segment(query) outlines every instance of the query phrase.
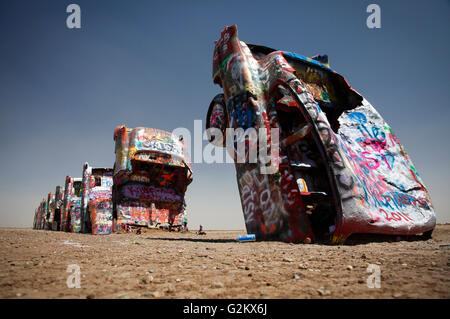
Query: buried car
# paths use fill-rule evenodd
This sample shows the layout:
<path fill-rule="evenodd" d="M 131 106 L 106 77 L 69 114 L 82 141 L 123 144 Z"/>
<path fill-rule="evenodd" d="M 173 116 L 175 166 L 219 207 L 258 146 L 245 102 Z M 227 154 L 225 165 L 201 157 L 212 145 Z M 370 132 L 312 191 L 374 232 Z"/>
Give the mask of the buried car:
<path fill-rule="evenodd" d="M 182 228 L 185 211 L 185 203 L 184 198 L 187 187 L 192 181 L 192 173 L 189 160 L 184 151 L 184 143 L 181 138 L 162 130 L 151 128 L 139 127 L 131 129 L 124 126 L 118 126 L 114 133 L 116 159 L 114 166 L 114 176 L 113 199 L 117 229 L 128 225 L 152 227 L 156 226 L 174 228 Z"/>
<path fill-rule="evenodd" d="M 52 230 L 52 226 L 54 218 L 55 210 L 55 195 L 51 193 L 48 193 L 46 204 L 45 214 L 44 229 L 47 230 Z"/>
<path fill-rule="evenodd" d="M 33 225 L 33 229 L 39 230 L 44 228 L 45 219 L 46 215 L 46 208 L 47 202 L 44 198 L 40 203 L 38 207 L 35 212 L 35 216 Z"/>
<path fill-rule="evenodd" d="M 81 198 L 82 182 L 82 178 L 73 178 L 69 176 L 66 176 L 65 188 L 63 205 L 61 213 L 61 231 L 70 232 L 80 232 L 81 228 L 80 202 Z"/>
<path fill-rule="evenodd" d="M 55 192 L 54 216 L 54 218 L 52 228 L 55 231 L 60 231 L 61 229 L 61 216 L 63 208 L 64 195 L 65 191 L 64 187 L 58 186 L 57 185 Z"/>
<path fill-rule="evenodd" d="M 110 234 L 113 230 L 112 192 L 113 172 L 112 168 L 98 168 L 92 167 L 86 162 L 83 167 L 81 198 L 81 227 L 80 231 L 83 233 L 102 234 Z"/>
<path fill-rule="evenodd" d="M 252 128 L 265 130 L 270 145 L 271 163 L 277 168 L 272 174 L 263 174 L 261 168 L 267 164 L 260 161 L 254 163 L 237 161 L 235 140 L 231 141 L 228 153 L 234 158 L 238 185 L 247 231 L 255 234 L 257 240 L 279 240 L 294 242 L 330 241 L 336 243 L 344 242 L 351 234 L 423 235 L 430 236 L 437 222 L 429 194 L 411 160 L 396 135 L 372 105 L 350 86 L 344 78 L 329 67 L 327 55 L 310 58 L 297 54 L 245 43 L 239 40 L 236 24 L 223 30 L 219 41 L 215 42 L 213 61 L 213 81 L 224 90 L 213 99 L 208 110 L 206 127 L 222 131 L 222 138 L 215 138 L 210 134 L 210 141 L 214 144 L 223 146 L 230 141 L 225 131 L 230 128 L 247 130 Z M 279 138 L 279 143 L 274 142 L 275 136 L 271 135 L 275 128 Z"/>

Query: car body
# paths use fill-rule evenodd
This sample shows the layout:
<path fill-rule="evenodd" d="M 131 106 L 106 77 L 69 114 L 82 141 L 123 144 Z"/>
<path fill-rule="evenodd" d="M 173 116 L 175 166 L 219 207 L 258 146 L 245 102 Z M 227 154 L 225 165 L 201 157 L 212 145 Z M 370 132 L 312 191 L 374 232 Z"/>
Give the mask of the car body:
<path fill-rule="evenodd" d="M 47 199 L 47 203 L 46 207 L 44 229 L 47 230 L 52 230 L 52 225 L 54 220 L 55 208 L 55 194 L 51 193 L 48 193 Z"/>
<path fill-rule="evenodd" d="M 58 185 L 55 190 L 55 197 L 53 211 L 52 226 L 52 230 L 56 231 L 60 231 L 61 229 L 61 213 L 63 208 L 64 194 L 64 187 L 62 187 Z"/>
<path fill-rule="evenodd" d="M 114 183 L 113 194 L 115 214 L 118 229 L 126 225 L 143 226 L 158 226 L 181 227 L 185 210 L 184 196 L 188 185 L 192 182 L 192 173 L 189 160 L 184 151 L 184 143 L 180 138 L 162 130 L 142 127 L 129 128 L 123 125 L 117 127 L 114 134 L 116 158 L 114 168 Z"/>
<path fill-rule="evenodd" d="M 79 232 L 81 223 L 80 216 L 81 193 L 82 187 L 82 178 L 73 178 L 69 176 L 66 176 L 64 197 L 62 210 L 61 213 L 61 230 L 67 232 Z M 73 231 L 73 226 L 75 225 L 74 229 L 79 231 Z M 72 217 L 75 219 L 72 221 Z M 78 210 L 78 214 L 76 213 Z"/>
<path fill-rule="evenodd" d="M 429 194 L 404 148 L 390 127 L 372 105 L 350 86 L 344 78 L 330 68 L 326 55 L 310 58 L 297 54 L 244 43 L 238 39 L 237 26 L 233 26 L 223 29 L 220 40 L 215 43 L 213 62 L 213 81 L 222 87 L 223 93 L 216 96 L 211 103 L 207 116 L 207 128 L 216 128 L 224 132 L 227 128 L 252 128 L 265 129 L 270 137 L 270 129 L 279 130 L 280 143 L 274 148 L 279 160 L 275 174 L 260 174 L 261 163 L 235 163 L 238 184 L 247 231 L 255 234 L 257 240 L 275 239 L 290 242 L 330 241 L 336 243 L 344 242 L 351 234 L 413 235 L 420 234 L 430 235 L 436 224 L 436 218 Z"/>
<path fill-rule="evenodd" d="M 102 234 L 110 234 L 113 230 L 112 192 L 113 176 L 113 169 L 109 168 L 91 167 L 87 162 L 83 166 L 81 201 L 81 227 L 80 231 L 83 233 Z"/>
<path fill-rule="evenodd" d="M 46 214 L 46 201 L 44 198 L 40 203 L 38 207 L 35 211 L 35 216 L 33 225 L 33 229 L 40 230 L 40 229 L 44 229 L 44 226 Z"/>

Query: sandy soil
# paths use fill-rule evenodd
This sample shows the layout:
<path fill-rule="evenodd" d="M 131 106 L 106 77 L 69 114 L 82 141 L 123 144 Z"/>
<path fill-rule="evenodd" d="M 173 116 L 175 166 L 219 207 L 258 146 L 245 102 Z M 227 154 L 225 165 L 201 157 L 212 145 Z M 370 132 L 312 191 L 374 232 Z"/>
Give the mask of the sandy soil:
<path fill-rule="evenodd" d="M 350 245 L 333 246 L 329 245 L 299 245 L 277 242 L 255 242 L 239 243 L 234 239 L 244 231 L 206 231 L 208 235 L 200 236 L 192 231 L 188 233 L 176 233 L 157 230 L 149 230 L 139 235 L 132 233 L 102 236 L 22 229 L 0 228 L 0 256 L 0 298 L 450 298 L 450 246 L 450 224 L 437 226 L 432 239 L 426 241 L 362 242 Z M 71 264 L 79 265 L 81 273 L 81 288 L 68 288 L 66 282 L 69 275 L 66 268 Z M 379 265 L 381 272 L 381 288 L 368 288 L 366 281 L 370 274 L 366 271 L 369 264 Z"/>

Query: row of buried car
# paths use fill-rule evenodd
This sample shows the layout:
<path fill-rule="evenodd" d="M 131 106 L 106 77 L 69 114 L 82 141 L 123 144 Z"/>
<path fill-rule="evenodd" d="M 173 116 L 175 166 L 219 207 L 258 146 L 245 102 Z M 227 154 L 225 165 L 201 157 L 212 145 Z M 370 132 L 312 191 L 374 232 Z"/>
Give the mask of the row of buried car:
<path fill-rule="evenodd" d="M 183 139 L 168 132 L 156 129 L 140 127 L 132 129 L 120 125 L 114 131 L 115 149 L 115 162 L 113 168 L 92 167 L 87 163 L 83 164 L 82 178 L 67 176 L 64 187 L 57 186 L 54 194 L 50 193 L 40 204 L 35 213 L 33 228 L 49 230 L 98 234 L 107 234 L 130 226 L 163 227 L 180 230 L 187 226 L 184 196 L 188 185 L 192 182 L 192 172 L 189 158 L 185 155 Z"/>
<path fill-rule="evenodd" d="M 225 27 L 215 46 L 213 58 L 213 81 L 224 91 L 212 99 L 207 113 L 206 124 L 211 143 L 217 146 L 227 146 L 228 153 L 235 160 L 236 176 L 247 232 L 255 235 L 256 240 L 275 240 L 310 243 L 324 241 L 341 244 L 352 234 L 376 234 L 402 236 L 422 234 L 424 238 L 430 237 L 436 224 L 436 217 L 430 196 L 409 156 L 389 125 L 368 101 L 348 84 L 345 78 L 330 68 L 327 56 L 307 57 L 294 53 L 246 43 L 239 39 L 237 26 Z M 120 126 L 115 132 L 116 150 L 116 162 L 113 170 L 84 167 L 82 180 L 70 180 L 66 185 L 67 192 L 62 192 L 60 188 L 43 202 L 37 212 L 36 227 L 97 233 L 110 231 L 128 223 L 137 224 L 151 223 L 177 225 L 181 224 L 184 208 L 184 193 L 192 178 L 191 171 L 178 139 L 162 131 L 140 128 L 133 131 Z M 268 137 L 267 153 L 276 155 L 271 162 L 276 169 L 269 174 L 263 173 L 268 163 L 260 161 L 254 163 L 237 161 L 237 142 L 227 136 L 228 129 L 242 129 L 246 131 L 251 128 L 264 131 Z M 272 130 L 279 133 L 279 142 L 272 143 Z M 211 131 L 222 132 L 215 136 Z"/>

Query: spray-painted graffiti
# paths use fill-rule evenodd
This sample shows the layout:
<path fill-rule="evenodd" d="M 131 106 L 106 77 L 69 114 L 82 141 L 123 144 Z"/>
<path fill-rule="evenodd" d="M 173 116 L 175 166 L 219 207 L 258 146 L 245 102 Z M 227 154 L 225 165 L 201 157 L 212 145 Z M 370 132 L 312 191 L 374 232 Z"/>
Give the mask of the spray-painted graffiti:
<path fill-rule="evenodd" d="M 89 207 L 92 229 L 92 234 L 110 234 L 113 230 L 113 215 L 112 208 L 111 193 L 110 193 L 103 197 L 99 196 L 94 200 L 90 200 Z"/>
<path fill-rule="evenodd" d="M 113 217 L 112 206 L 112 192 L 113 180 L 112 175 L 114 171 L 110 168 L 92 168 L 86 162 L 83 166 L 83 172 L 81 198 L 81 232 L 97 234 L 98 233 L 107 233 L 112 231 L 112 221 Z M 106 220 L 111 220 L 111 227 L 107 224 L 102 223 Z M 111 207 L 106 210 L 100 207 Z"/>
<path fill-rule="evenodd" d="M 81 200 L 80 198 L 76 198 L 72 200 L 70 210 L 70 232 L 79 233 L 81 232 Z"/>
<path fill-rule="evenodd" d="M 45 199 L 43 199 L 36 210 L 35 211 L 35 215 L 34 219 L 33 228 L 38 230 L 43 229 L 44 229 L 46 220 L 46 215 L 47 209 L 46 211 L 47 205 L 47 200 Z"/>
<path fill-rule="evenodd" d="M 116 158 L 115 175 L 120 171 L 126 170 L 133 171 L 132 162 L 135 159 L 168 165 L 179 166 L 190 165 L 190 161 L 184 151 L 184 143 L 177 137 L 168 132 L 156 129 L 140 127 L 133 129 L 126 128 L 125 126 L 120 126 L 115 129 L 114 138 L 116 145 Z"/>
<path fill-rule="evenodd" d="M 178 202 L 182 201 L 182 196 L 178 194 L 177 195 L 173 189 L 168 189 L 154 186 L 150 185 L 145 185 L 134 183 L 130 183 L 123 186 L 122 191 L 123 196 L 132 199 L 138 199 L 160 201 L 174 202 Z"/>
<path fill-rule="evenodd" d="M 132 221 L 133 224 L 146 225 L 151 219 L 152 205 L 149 203 L 127 200 L 129 201 L 123 201 L 119 204 L 117 208 L 118 212 L 118 220 L 127 220 Z"/>

